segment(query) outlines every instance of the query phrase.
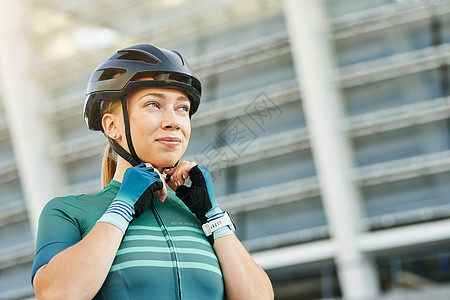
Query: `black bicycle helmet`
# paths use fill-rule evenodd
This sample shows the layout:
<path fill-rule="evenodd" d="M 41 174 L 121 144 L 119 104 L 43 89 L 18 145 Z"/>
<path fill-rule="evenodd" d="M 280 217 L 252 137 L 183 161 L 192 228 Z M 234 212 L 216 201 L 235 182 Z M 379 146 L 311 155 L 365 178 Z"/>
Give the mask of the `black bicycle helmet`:
<path fill-rule="evenodd" d="M 187 92 L 189 98 L 192 102 L 191 114 L 195 113 L 199 106 L 201 93 L 201 83 L 188 64 L 178 51 L 168 50 L 147 44 L 138 44 L 120 50 L 96 68 L 89 80 L 84 108 L 84 116 L 89 129 L 94 130 L 102 130 L 100 105 L 102 101 L 116 99 L 121 97 L 133 90 L 140 87 L 173 87 Z M 155 80 L 144 80 L 138 81 L 139 78 L 152 76 Z"/>
<path fill-rule="evenodd" d="M 111 146 L 118 154 L 135 166 L 141 162 L 134 150 L 131 139 L 126 100 L 126 95 L 134 89 L 142 87 L 170 87 L 184 91 L 187 95 L 191 102 L 190 116 L 197 111 L 200 102 L 201 90 L 201 83 L 188 64 L 179 52 L 162 48 L 147 44 L 138 44 L 120 50 L 96 68 L 89 80 L 84 107 L 84 117 L 89 130 L 103 131 L 101 122 L 102 118 L 101 106 L 103 102 L 115 99 L 121 99 L 125 125 L 126 138 L 131 154 L 126 151 L 114 140 L 110 139 Z M 143 77 L 151 77 L 155 80 L 142 80 Z"/>

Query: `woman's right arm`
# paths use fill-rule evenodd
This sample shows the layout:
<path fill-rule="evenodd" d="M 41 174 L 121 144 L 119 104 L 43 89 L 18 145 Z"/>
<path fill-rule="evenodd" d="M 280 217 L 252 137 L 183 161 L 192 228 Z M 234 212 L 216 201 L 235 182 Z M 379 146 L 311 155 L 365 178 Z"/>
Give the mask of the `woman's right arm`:
<path fill-rule="evenodd" d="M 123 232 L 117 227 L 111 224 L 103 222 L 99 222 L 93 228 L 81 241 L 56 255 L 45 265 L 38 270 L 34 278 L 34 287 L 37 299 L 92 299 L 98 292 L 106 278 L 123 237 Z"/>
<path fill-rule="evenodd" d="M 33 280 L 35 292 L 38 299 L 92 299 L 100 289 L 106 278 L 130 221 L 144 212 L 152 200 L 153 193 L 159 192 L 159 200 L 163 202 L 168 192 L 159 174 L 148 164 L 143 164 L 126 170 L 120 190 L 106 211 L 87 235 L 81 240 L 73 244 L 52 257 L 48 262 L 38 269 Z M 58 228 L 51 228 L 47 227 L 45 232 L 50 232 L 46 235 L 54 235 Z M 67 236 L 68 231 L 62 233 Z"/>

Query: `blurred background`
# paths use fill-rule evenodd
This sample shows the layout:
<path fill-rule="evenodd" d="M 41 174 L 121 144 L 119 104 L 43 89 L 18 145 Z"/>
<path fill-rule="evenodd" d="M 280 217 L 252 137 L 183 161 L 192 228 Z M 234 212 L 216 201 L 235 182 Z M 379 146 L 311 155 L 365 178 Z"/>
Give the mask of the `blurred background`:
<path fill-rule="evenodd" d="M 105 140 L 102 134 L 87 130 L 82 115 L 86 83 L 94 68 L 122 47 L 143 42 L 181 51 L 201 78 L 204 91 L 199 111 L 192 119 L 193 131 L 185 159 L 195 160 L 214 171 L 214 187 L 221 207 L 232 214 L 237 224 L 237 234 L 257 262 L 266 270 L 272 281 L 277 299 L 450 299 L 450 0 L 167 0 L 99 1 L 27 0 L 0 0 L 0 210 L 0 299 L 34 299 L 30 277 L 38 215 L 44 204 L 54 196 L 82 193 L 94 193 L 100 189 L 100 162 Z"/>

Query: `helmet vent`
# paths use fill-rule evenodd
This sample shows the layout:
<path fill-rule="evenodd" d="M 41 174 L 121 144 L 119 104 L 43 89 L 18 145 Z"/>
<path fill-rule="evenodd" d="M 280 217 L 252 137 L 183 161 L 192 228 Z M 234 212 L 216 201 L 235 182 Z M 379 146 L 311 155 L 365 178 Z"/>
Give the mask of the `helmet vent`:
<path fill-rule="evenodd" d="M 148 77 L 154 78 L 151 80 L 164 81 L 176 81 L 191 85 L 191 78 L 182 74 L 172 73 L 166 73 L 151 71 L 146 71 L 142 72 L 138 72 L 130 81 L 140 81 L 144 79 L 142 78 L 150 78 Z"/>
<path fill-rule="evenodd" d="M 152 64 L 158 64 L 158 61 L 152 57 L 143 53 L 135 51 L 120 51 L 118 52 L 122 54 L 121 56 L 117 57 L 117 59 L 123 59 L 128 60 L 139 61 Z"/>
<path fill-rule="evenodd" d="M 125 73 L 126 71 L 125 69 L 117 68 L 110 68 L 102 70 L 102 74 L 99 76 L 98 81 L 108 80 L 111 79 L 119 77 Z"/>

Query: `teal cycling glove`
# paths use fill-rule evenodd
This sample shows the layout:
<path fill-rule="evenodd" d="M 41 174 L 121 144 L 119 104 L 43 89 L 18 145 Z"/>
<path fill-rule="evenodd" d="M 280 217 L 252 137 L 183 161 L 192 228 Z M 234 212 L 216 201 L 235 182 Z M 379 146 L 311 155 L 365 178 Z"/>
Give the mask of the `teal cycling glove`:
<path fill-rule="evenodd" d="M 130 168 L 125 171 L 122 183 L 119 191 L 109 207 L 103 215 L 97 222 L 106 222 L 115 225 L 125 233 L 129 223 L 132 219 L 140 216 L 148 207 L 152 200 L 154 194 L 163 188 L 163 184 L 159 176 L 152 167 L 147 167 L 143 164 Z"/>

